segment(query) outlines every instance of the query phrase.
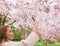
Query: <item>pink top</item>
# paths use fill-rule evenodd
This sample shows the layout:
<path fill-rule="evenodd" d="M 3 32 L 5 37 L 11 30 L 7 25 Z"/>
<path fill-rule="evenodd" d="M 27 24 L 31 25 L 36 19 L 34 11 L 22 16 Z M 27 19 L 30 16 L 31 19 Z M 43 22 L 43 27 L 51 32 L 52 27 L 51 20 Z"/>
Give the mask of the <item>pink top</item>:
<path fill-rule="evenodd" d="M 18 42 L 15 42 L 11 41 L 3 43 L 3 46 L 34 46 L 34 45 L 39 39 L 38 35 L 36 34 L 38 33 L 32 32 L 31 33 L 27 38 L 26 40 L 22 40 Z"/>

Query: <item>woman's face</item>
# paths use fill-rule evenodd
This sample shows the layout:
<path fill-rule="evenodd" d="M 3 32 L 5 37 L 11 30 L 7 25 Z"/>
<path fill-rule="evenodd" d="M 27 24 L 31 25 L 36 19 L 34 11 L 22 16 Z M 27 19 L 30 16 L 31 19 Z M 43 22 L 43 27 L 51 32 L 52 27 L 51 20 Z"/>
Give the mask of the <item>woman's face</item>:
<path fill-rule="evenodd" d="M 8 40 L 12 40 L 14 37 L 12 29 L 9 27 L 7 29 L 6 36 Z"/>

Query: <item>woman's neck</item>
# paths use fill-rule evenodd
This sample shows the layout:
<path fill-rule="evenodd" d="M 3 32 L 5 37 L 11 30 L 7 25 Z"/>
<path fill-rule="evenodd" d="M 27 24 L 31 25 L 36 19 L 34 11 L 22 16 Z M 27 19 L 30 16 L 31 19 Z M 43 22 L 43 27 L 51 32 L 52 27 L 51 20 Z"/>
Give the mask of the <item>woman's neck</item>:
<path fill-rule="evenodd" d="M 6 40 L 2 40 L 1 44 L 2 43 L 3 43 L 11 41 L 12 40 L 7 40 L 9 39 Z"/>

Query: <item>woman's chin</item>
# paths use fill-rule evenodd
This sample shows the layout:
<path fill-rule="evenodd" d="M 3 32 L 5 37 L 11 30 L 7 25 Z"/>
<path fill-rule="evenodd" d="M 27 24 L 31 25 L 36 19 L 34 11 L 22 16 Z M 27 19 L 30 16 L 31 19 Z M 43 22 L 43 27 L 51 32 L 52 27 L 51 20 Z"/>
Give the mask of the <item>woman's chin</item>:
<path fill-rule="evenodd" d="M 13 40 L 15 38 L 12 38 L 8 40 Z"/>

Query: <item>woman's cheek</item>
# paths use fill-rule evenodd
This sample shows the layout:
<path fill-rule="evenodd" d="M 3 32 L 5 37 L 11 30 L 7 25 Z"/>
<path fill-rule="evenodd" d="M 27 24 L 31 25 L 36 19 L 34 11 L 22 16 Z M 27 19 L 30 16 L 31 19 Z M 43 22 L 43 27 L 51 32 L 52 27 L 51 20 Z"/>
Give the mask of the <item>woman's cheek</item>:
<path fill-rule="evenodd" d="M 6 32 L 8 33 L 6 35 L 7 39 L 12 40 L 14 36 L 13 37 L 13 33 Z"/>

